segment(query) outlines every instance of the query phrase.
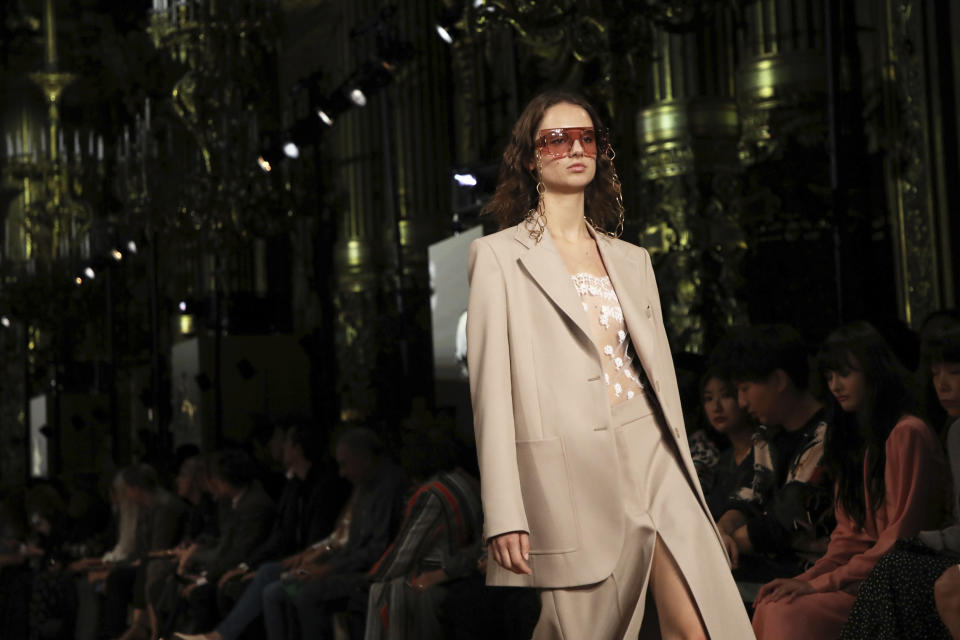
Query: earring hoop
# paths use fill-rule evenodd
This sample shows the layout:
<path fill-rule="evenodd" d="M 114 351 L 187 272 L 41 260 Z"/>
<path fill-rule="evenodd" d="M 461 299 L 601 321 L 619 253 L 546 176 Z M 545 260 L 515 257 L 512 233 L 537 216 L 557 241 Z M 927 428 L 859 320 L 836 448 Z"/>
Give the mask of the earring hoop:
<path fill-rule="evenodd" d="M 545 221 L 543 197 L 547 191 L 541 177 L 542 169 L 542 158 L 538 150 L 536 155 L 537 167 L 537 180 L 536 189 L 538 196 L 536 206 L 527 212 L 524 222 L 530 236 L 538 245 L 543 234 L 545 227 Z"/>

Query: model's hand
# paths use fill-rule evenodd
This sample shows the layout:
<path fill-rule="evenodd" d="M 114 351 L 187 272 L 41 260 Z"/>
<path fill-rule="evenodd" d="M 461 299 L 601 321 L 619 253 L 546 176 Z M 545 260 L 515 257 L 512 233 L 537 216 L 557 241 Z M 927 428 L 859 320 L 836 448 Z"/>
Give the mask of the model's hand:
<path fill-rule="evenodd" d="M 808 581 L 790 578 L 792 579 L 776 579 L 762 586 L 758 592 L 754 602 L 755 606 L 767 601 L 773 602 L 781 599 L 786 598 L 788 602 L 801 595 L 814 593 L 814 590 Z"/>
<path fill-rule="evenodd" d="M 736 569 L 738 567 L 739 557 L 739 550 L 736 541 L 729 535 L 721 531 L 721 541 L 729 557 L 732 569 Z"/>
<path fill-rule="evenodd" d="M 508 570 L 518 574 L 532 575 L 532 571 L 527 563 L 529 556 L 529 533 L 521 531 L 498 535 L 491 539 L 488 544 L 489 553 L 499 565 Z"/>

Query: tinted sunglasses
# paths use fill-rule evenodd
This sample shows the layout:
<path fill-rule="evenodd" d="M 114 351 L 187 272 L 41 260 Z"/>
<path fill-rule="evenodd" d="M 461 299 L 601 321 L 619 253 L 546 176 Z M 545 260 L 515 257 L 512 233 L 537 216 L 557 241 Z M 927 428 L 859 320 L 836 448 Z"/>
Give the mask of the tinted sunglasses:
<path fill-rule="evenodd" d="M 534 143 L 537 149 L 544 150 L 555 158 L 568 156 L 572 149 L 574 141 L 579 140 L 583 151 L 583 155 L 590 157 L 596 157 L 598 150 L 605 152 L 608 145 L 608 133 L 606 129 L 589 127 L 590 128 L 568 127 L 569 128 L 546 129 L 539 131 Z"/>

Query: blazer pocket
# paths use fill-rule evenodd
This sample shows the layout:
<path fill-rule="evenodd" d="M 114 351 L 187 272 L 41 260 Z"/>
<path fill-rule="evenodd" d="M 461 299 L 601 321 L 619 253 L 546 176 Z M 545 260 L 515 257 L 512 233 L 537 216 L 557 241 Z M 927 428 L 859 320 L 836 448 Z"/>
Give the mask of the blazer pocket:
<path fill-rule="evenodd" d="M 559 437 L 542 440 L 516 441 L 519 475 L 524 506 L 530 531 L 530 552 L 534 554 L 566 553 L 576 550 L 579 545 L 578 528 L 573 506 L 573 501 L 562 442 Z"/>

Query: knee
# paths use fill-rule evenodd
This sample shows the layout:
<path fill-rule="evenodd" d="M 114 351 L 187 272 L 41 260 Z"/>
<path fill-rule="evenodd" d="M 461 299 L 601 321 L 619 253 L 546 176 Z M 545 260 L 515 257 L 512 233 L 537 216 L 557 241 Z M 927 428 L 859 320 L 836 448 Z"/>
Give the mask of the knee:
<path fill-rule="evenodd" d="M 934 593 L 936 602 L 938 609 L 960 609 L 960 567 L 956 566 L 950 566 L 936 581 L 934 587 Z"/>
<path fill-rule="evenodd" d="M 286 594 L 286 592 L 282 583 L 278 581 L 268 585 L 263 589 L 261 597 L 264 608 L 275 606 L 282 601 Z"/>

